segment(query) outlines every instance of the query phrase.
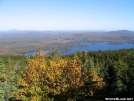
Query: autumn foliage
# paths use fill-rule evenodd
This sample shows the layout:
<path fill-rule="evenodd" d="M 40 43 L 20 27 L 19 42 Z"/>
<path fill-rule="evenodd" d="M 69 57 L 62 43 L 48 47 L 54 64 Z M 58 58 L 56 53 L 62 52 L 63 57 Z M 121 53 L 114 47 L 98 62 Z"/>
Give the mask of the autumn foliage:
<path fill-rule="evenodd" d="M 72 99 L 73 101 L 74 97 L 76 100 L 78 95 L 80 95 L 85 97 L 90 96 L 88 97 L 93 96 L 96 91 L 97 90 L 102 89 L 105 85 L 102 78 L 100 78 L 94 70 L 84 71 L 83 72 L 83 67 L 82 63 L 79 58 L 76 54 L 71 58 L 64 58 L 60 56 L 58 56 L 48 60 L 46 60 L 46 58 L 43 53 L 38 53 L 32 58 L 28 57 L 27 59 L 26 68 L 20 73 L 21 77 L 17 82 L 18 84 L 17 83 L 19 90 L 13 93 L 16 100 L 29 101 L 50 101 L 58 99 L 66 101 Z"/>

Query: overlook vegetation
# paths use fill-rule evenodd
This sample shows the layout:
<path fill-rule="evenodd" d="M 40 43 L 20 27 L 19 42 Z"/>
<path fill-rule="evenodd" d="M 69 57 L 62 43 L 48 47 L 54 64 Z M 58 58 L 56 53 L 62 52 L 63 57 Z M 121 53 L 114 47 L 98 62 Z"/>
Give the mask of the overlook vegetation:
<path fill-rule="evenodd" d="M 75 54 L 65 55 L 59 56 L 58 54 L 52 53 L 47 56 L 40 51 L 39 53 L 33 56 L 5 55 L 0 55 L 0 101 L 103 101 L 107 97 L 123 97 L 132 98 L 134 93 L 134 49 L 122 49 L 124 50 L 108 51 L 87 52 L 85 51 L 81 53 L 79 51 Z"/>

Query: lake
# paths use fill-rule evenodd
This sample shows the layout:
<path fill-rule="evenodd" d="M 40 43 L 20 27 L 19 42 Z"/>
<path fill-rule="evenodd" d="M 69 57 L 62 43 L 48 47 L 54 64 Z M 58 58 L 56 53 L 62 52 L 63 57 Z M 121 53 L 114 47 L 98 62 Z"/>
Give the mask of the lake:
<path fill-rule="evenodd" d="M 87 51 L 97 51 L 101 50 L 102 51 L 108 50 L 112 50 L 127 49 L 134 48 L 134 44 L 125 43 L 117 44 L 110 44 L 107 42 L 100 42 L 96 43 L 86 42 L 81 41 L 81 42 L 76 43 L 80 45 L 79 46 L 75 46 L 70 48 L 69 50 L 58 52 L 58 53 L 62 55 L 67 54 L 72 54 L 77 52 L 78 51 L 82 52 L 82 51 L 86 50 Z M 32 55 L 38 52 L 36 51 L 32 51 L 28 52 L 22 53 L 28 55 Z M 51 50 L 45 50 L 45 52 L 49 52 Z"/>

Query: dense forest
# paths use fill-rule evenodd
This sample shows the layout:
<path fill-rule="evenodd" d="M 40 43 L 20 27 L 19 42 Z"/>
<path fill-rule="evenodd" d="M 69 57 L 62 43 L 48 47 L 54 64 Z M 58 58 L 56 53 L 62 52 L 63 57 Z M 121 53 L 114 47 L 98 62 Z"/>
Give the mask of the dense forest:
<path fill-rule="evenodd" d="M 106 98 L 132 98 L 134 93 L 134 49 L 124 49 L 120 50 L 108 51 L 85 52 L 87 51 L 79 52 L 79 50 L 76 54 L 64 55 L 59 55 L 55 53 L 57 52 L 52 52 L 48 55 L 46 55 L 40 51 L 36 55 L 32 56 L 13 55 L 1 55 L 0 58 L 0 101 L 102 101 Z"/>

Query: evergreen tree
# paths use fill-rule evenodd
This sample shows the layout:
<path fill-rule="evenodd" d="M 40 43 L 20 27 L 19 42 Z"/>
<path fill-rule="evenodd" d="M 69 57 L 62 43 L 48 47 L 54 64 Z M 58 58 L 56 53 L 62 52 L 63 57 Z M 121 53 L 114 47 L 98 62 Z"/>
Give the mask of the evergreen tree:
<path fill-rule="evenodd" d="M 113 64 L 108 64 L 106 68 L 105 67 L 104 76 L 104 80 L 106 83 L 106 92 L 105 92 L 107 97 L 113 97 L 116 93 L 117 84 L 116 86 L 117 79 L 117 75 L 115 70 Z"/>

